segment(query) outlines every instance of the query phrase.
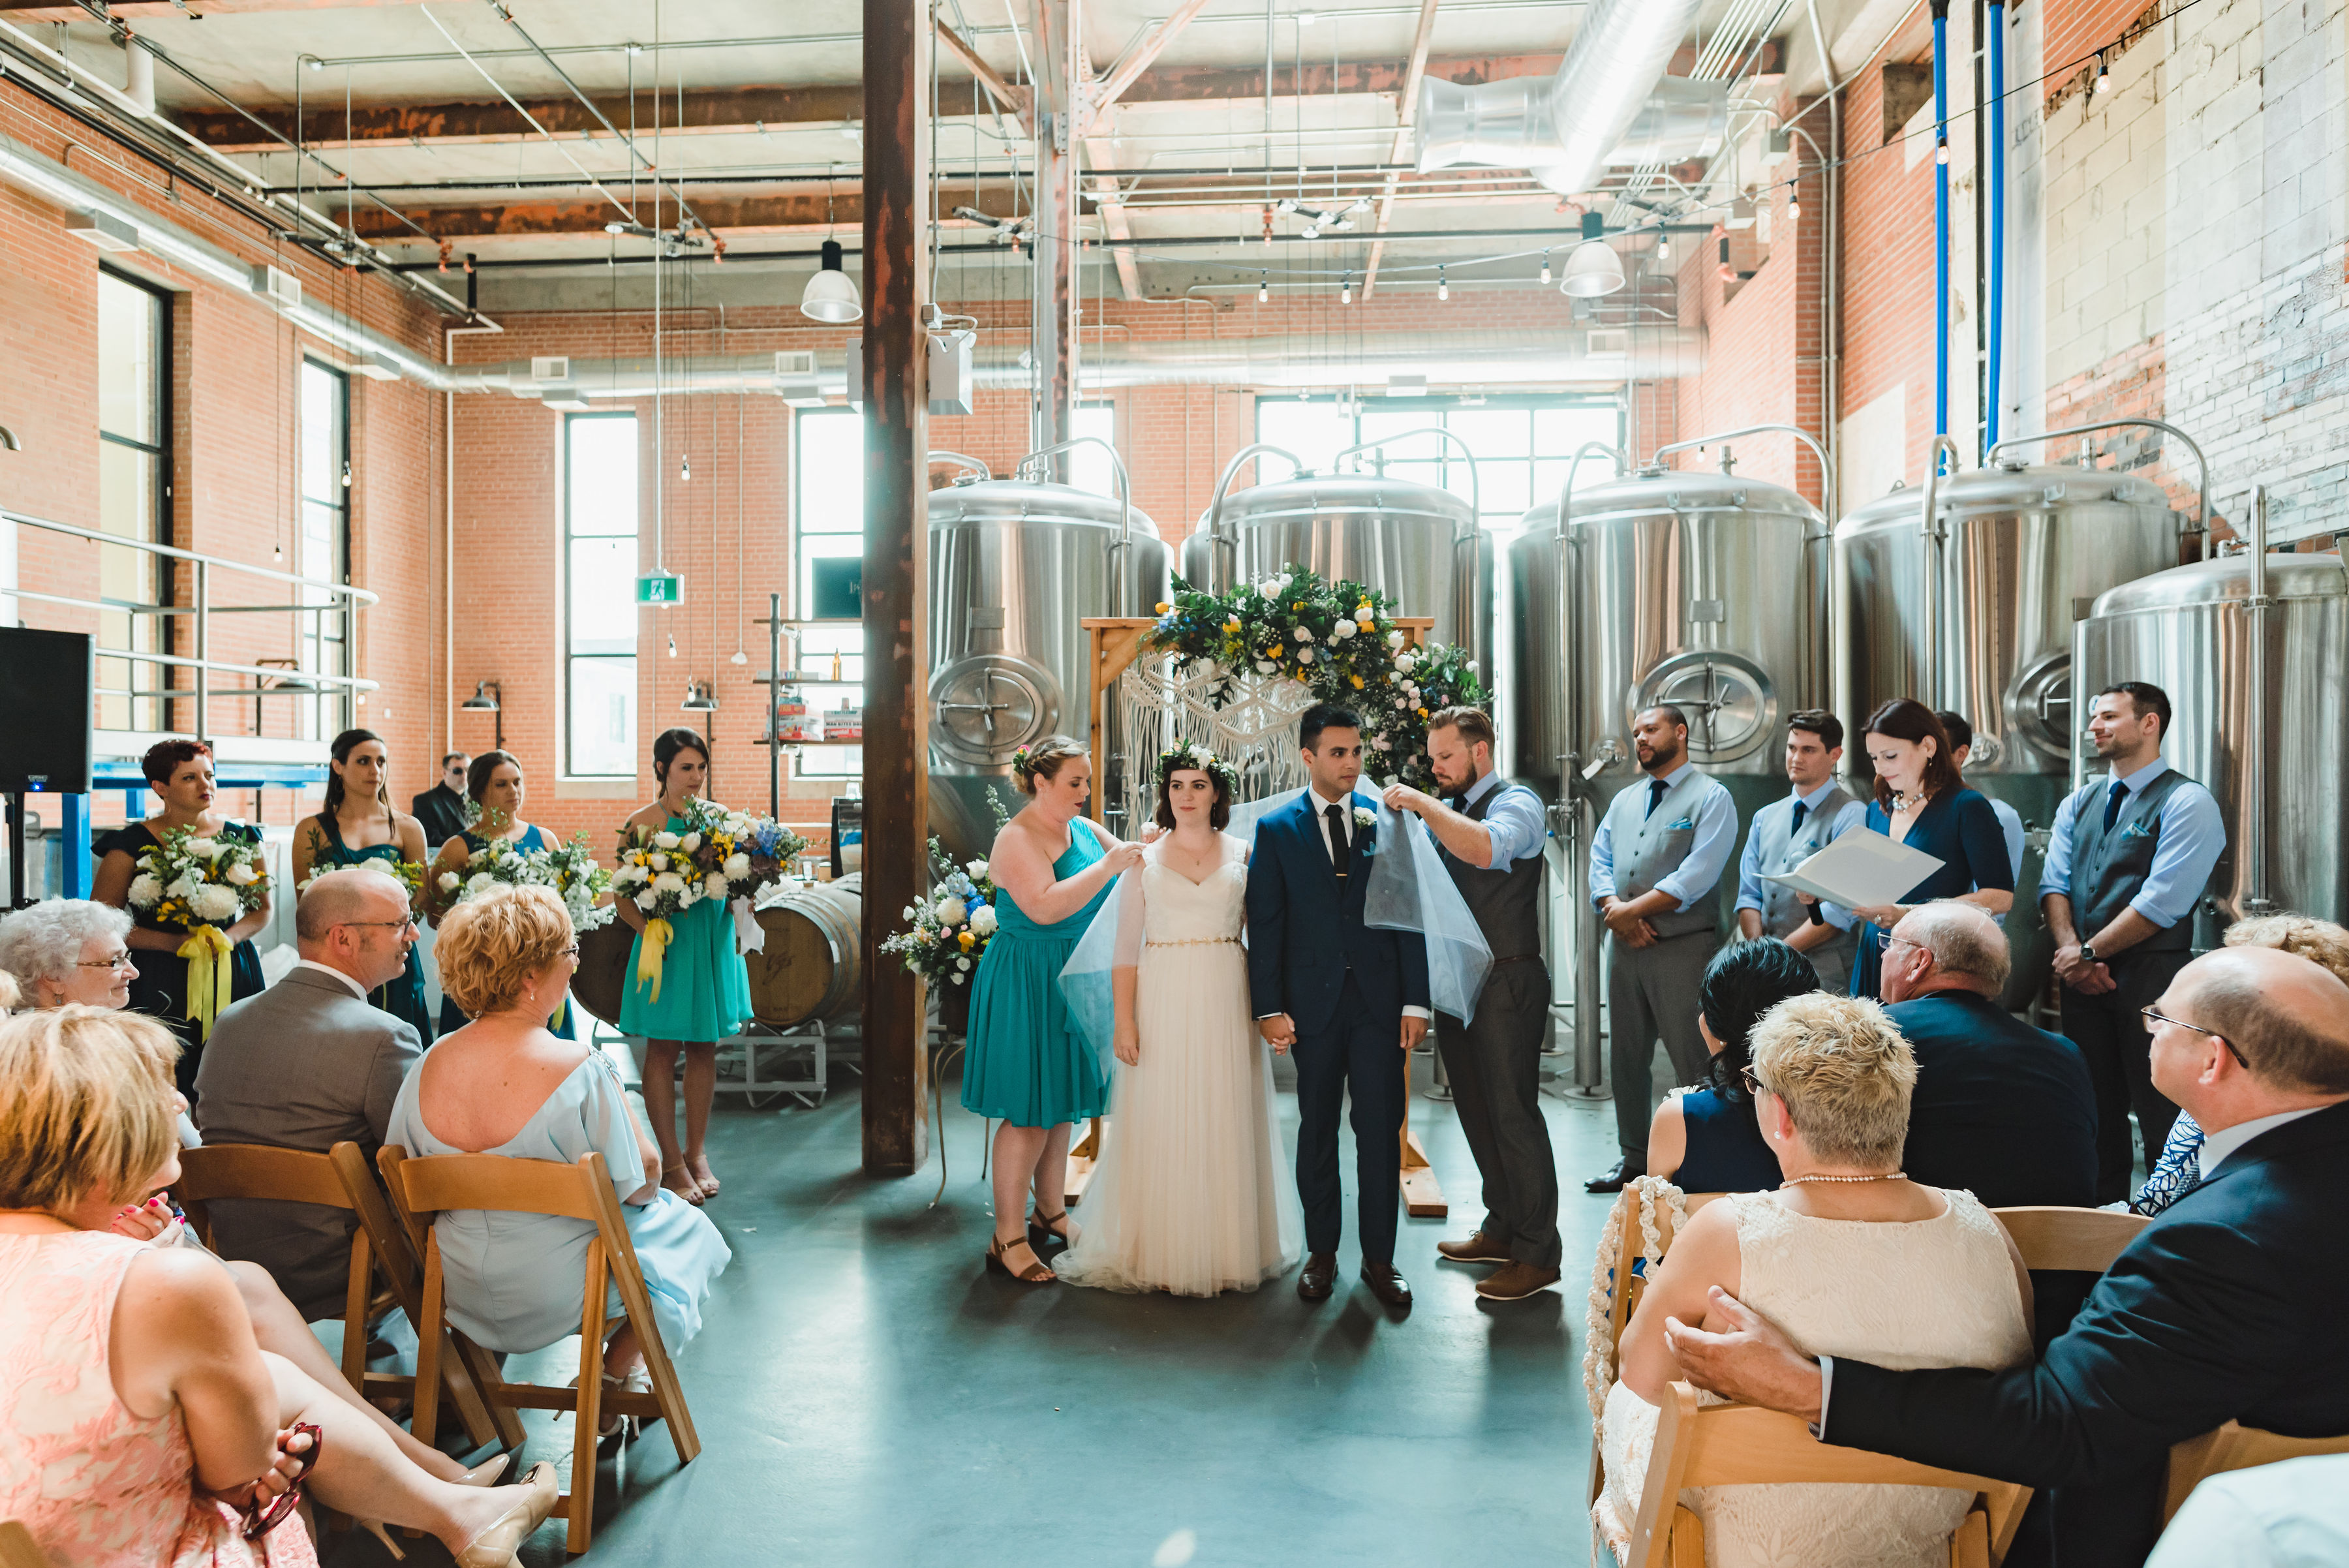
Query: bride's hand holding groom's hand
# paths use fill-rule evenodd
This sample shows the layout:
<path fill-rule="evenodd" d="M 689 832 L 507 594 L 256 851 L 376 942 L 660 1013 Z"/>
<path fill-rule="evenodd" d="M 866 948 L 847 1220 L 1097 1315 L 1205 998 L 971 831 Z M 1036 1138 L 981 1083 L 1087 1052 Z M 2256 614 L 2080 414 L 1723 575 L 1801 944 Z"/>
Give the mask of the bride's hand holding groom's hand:
<path fill-rule="evenodd" d="M 1292 1019 L 1287 1013 L 1279 1013 L 1258 1021 L 1259 1033 L 1277 1054 L 1287 1053 L 1295 1040 L 1295 1027 Z"/>

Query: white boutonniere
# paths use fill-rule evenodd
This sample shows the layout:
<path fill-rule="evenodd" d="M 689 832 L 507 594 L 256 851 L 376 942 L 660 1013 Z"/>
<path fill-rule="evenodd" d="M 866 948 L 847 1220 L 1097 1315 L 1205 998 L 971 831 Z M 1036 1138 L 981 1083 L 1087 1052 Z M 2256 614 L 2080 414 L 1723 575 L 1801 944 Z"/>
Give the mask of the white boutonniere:
<path fill-rule="evenodd" d="M 1357 826 L 1367 828 L 1374 826 L 1376 821 L 1376 813 L 1371 808 L 1357 805 L 1352 813 L 1353 820 Z"/>

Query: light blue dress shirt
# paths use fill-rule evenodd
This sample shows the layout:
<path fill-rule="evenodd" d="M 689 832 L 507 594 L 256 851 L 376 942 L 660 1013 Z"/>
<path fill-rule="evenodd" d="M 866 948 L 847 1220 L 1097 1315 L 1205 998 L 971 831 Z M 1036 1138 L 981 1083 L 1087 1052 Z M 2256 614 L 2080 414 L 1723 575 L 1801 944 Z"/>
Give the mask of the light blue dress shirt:
<path fill-rule="evenodd" d="M 1509 789 L 1488 808 L 1482 823 L 1487 832 L 1492 850 L 1485 868 L 1502 870 L 1518 861 L 1541 856 L 1548 831 L 1541 801 L 1528 788 Z M 1487 774 L 1462 794 L 1464 805 L 1473 805 L 1497 788 L 1506 788 L 1506 782 L 1495 772 Z"/>
<path fill-rule="evenodd" d="M 2003 831 L 2011 865 L 2011 873 L 2019 887 L 2026 844 L 2025 827 L 2019 812 L 2008 803 L 1994 796 L 1986 796 Z"/>
<path fill-rule="evenodd" d="M 1764 907 L 1763 868 L 1759 858 L 1759 834 L 1750 830 L 1741 857 L 1737 909 L 1761 910 Z M 1832 842 L 1856 828 L 1866 826 L 1867 809 L 1864 801 L 1849 800 L 1833 824 L 1828 841 Z M 1852 930 L 1857 918 L 1840 906 L 1822 901 L 1819 907 L 1823 918 L 1838 930 Z M 1807 795 L 1790 792 L 1790 797 L 1805 805 L 1806 818 L 1816 811 L 1824 798 L 1838 786 L 1832 777 Z"/>
<path fill-rule="evenodd" d="M 1706 790 L 1692 812 L 1694 837 L 1690 853 L 1679 867 L 1658 882 L 1656 890 L 1669 893 L 1678 900 L 1675 912 L 1684 912 L 1716 888 L 1735 842 L 1736 818 L 1734 804 L 1725 789 Z M 1603 815 L 1592 843 L 1588 894 L 1594 906 L 1615 895 L 1611 830 Z M 1677 787 L 1694 767 L 1685 762 L 1663 778 L 1668 787 Z M 1626 788 L 1647 794 L 1651 781 L 1645 777 Z"/>
<path fill-rule="evenodd" d="M 2146 1568 L 2327 1568 L 2349 1561 L 2349 1454 L 2306 1457 L 2212 1476 L 2196 1487 L 2147 1561 Z"/>
<path fill-rule="evenodd" d="M 2128 906 L 2160 929 L 2168 929 L 2190 914 L 2202 895 L 2226 843 L 2224 825 L 2214 798 L 2205 787 L 2191 782 L 2168 795 L 2159 816 L 2159 840 L 2146 880 Z M 2065 797 L 2055 815 L 2038 893 L 2042 900 L 2052 894 L 2070 895 L 2069 873 L 2076 814 L 2084 810 L 2103 811 L 2111 780 L 2099 779 Z M 2158 760 L 2120 779 L 2130 795 L 2135 795 L 2167 772 L 2169 764 Z M 2082 931 L 2083 940 L 2096 933 Z"/>

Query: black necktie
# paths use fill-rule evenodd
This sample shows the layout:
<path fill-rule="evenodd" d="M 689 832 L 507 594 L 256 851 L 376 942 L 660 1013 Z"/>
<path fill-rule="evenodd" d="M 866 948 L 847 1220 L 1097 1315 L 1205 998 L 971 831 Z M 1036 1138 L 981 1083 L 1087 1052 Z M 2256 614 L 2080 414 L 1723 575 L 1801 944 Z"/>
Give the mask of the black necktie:
<path fill-rule="evenodd" d="M 2122 780 L 2115 779 L 2110 785 L 2107 802 L 2104 815 L 2104 831 L 2108 834 L 2112 830 L 2127 793 L 2127 787 Z"/>
<path fill-rule="evenodd" d="M 1328 826 L 1331 859 L 1335 874 L 1341 878 L 1346 877 L 1349 872 L 1350 848 L 1346 827 L 1346 815 L 1342 805 L 1332 804 L 1324 808 Z"/>
<path fill-rule="evenodd" d="M 1651 779 L 1650 785 L 1650 798 L 1645 815 L 1651 815 L 1668 792 L 1670 786 L 1664 779 Z"/>
<path fill-rule="evenodd" d="M 1795 804 L 1792 815 L 1792 831 L 1798 834 L 1808 813 L 1808 805 L 1803 801 L 1798 799 Z"/>
<path fill-rule="evenodd" d="M 1469 802 L 1467 794 L 1464 793 L 1452 797 L 1448 803 L 1451 809 L 1456 812 L 1464 813 L 1467 809 Z"/>

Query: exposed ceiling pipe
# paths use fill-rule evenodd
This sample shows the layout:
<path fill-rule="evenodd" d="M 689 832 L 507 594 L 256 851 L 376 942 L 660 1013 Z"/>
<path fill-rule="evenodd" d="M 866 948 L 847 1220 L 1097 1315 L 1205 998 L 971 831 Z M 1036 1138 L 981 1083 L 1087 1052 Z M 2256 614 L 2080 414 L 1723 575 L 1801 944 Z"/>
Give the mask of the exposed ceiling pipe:
<path fill-rule="evenodd" d="M 1678 151 L 1666 133 L 1687 134 L 1709 126 L 1715 149 L 1726 122 L 1726 88 L 1723 83 L 1664 82 L 1671 54 L 1696 21 L 1702 0 L 1595 0 L 1553 78 L 1512 78 L 1469 88 L 1430 78 L 1423 80 L 1417 115 L 1418 170 L 1423 173 L 1464 161 L 1529 169 L 1547 188 L 1565 195 L 1591 191 L 1610 161 L 1648 162 Z"/>

